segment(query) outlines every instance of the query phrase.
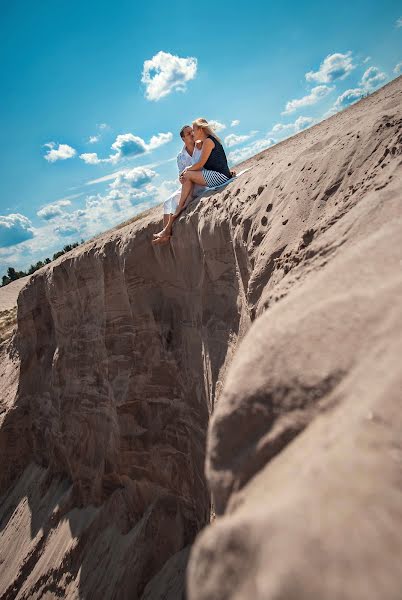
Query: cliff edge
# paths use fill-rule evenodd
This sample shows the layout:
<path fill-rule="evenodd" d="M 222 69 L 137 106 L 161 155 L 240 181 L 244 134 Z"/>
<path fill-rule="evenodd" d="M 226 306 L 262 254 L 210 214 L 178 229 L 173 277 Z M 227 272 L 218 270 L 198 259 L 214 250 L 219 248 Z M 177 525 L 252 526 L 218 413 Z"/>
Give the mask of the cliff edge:
<path fill-rule="evenodd" d="M 35 273 L 18 297 L 17 332 L 1 345 L 0 455 L 0 591 L 4 599 L 66 598 L 177 599 L 184 597 L 185 570 L 189 600 L 256 599 L 400 600 L 402 415 L 400 407 L 402 332 L 402 77 L 354 106 L 248 160 L 249 170 L 221 191 L 194 201 L 176 224 L 171 246 L 153 248 L 149 241 L 160 224 L 160 207 L 88 242 Z M 209 526 L 211 509 L 219 515 Z"/>

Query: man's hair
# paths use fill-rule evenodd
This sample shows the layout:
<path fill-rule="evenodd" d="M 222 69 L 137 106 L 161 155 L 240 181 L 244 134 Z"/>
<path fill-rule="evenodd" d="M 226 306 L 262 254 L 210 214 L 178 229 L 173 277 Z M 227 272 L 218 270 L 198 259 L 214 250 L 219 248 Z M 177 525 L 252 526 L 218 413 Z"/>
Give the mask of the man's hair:
<path fill-rule="evenodd" d="M 180 137 L 183 139 L 184 137 L 183 132 L 184 134 L 184 130 L 188 127 L 192 128 L 190 127 L 192 126 L 185 124 L 187 125 L 184 125 L 181 129 L 179 133 L 180 133 Z"/>

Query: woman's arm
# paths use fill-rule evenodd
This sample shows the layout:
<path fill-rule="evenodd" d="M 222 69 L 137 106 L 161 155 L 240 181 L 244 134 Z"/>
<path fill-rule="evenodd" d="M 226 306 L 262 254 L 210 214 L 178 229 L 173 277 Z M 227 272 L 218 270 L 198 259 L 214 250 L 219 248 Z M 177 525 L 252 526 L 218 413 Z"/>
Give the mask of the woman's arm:
<path fill-rule="evenodd" d="M 209 138 L 204 140 L 201 155 L 199 161 L 190 167 L 185 170 L 197 171 L 202 169 L 204 165 L 207 161 L 212 151 L 215 146 L 214 142 Z"/>

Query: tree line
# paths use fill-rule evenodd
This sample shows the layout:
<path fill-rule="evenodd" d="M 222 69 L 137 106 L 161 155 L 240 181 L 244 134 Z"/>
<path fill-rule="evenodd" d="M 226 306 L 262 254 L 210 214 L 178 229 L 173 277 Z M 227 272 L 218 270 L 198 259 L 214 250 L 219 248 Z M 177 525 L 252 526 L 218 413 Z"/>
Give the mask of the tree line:
<path fill-rule="evenodd" d="M 43 260 L 45 261 L 39 261 L 35 264 L 31 264 L 31 265 L 27 271 L 17 271 L 12 267 L 8 267 L 6 275 L 3 275 L 1 287 L 2 287 L 20 278 L 25 276 L 30 275 L 45 265 L 49 263 L 83 243 L 85 241 L 81 238 L 81 242 L 77 242 L 70 244 L 65 245 L 61 251 L 54 253 L 52 259 L 48 258 L 48 257 Z"/>

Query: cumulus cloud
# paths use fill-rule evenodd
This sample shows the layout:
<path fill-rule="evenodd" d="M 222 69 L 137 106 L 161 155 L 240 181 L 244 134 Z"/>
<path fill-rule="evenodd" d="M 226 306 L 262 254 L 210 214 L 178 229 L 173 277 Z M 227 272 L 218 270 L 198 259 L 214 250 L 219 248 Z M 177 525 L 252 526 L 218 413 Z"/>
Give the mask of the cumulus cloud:
<path fill-rule="evenodd" d="M 49 204 L 48 204 L 43 207 L 37 212 L 37 216 L 47 221 L 52 219 L 63 214 L 63 207 L 71 205 L 71 202 L 68 200 L 62 200 Z"/>
<path fill-rule="evenodd" d="M 50 142 L 43 145 L 51 149 L 47 151 L 44 157 L 48 162 L 55 162 L 58 160 L 65 160 L 74 157 L 76 154 L 76 150 L 70 146 L 66 144 L 59 144 L 57 149 L 55 148 L 56 144 L 54 142 Z"/>
<path fill-rule="evenodd" d="M 335 102 L 334 106 L 335 110 L 340 110 L 345 108 L 361 99 L 367 92 L 361 88 L 356 88 L 347 90 L 340 95 Z"/>
<path fill-rule="evenodd" d="M 402 62 L 400 62 L 394 67 L 393 72 L 397 75 L 401 74 L 402 72 Z"/>
<path fill-rule="evenodd" d="M 396 22 L 396 27 L 400 28 L 401 26 L 402 28 L 402 17 L 399 17 Z"/>
<path fill-rule="evenodd" d="M 238 145 L 246 141 L 252 137 L 257 133 L 257 131 L 253 131 L 248 134 L 242 135 L 230 134 L 225 137 L 225 143 L 228 148 Z"/>
<path fill-rule="evenodd" d="M 276 143 L 276 140 L 268 137 L 257 140 L 243 148 L 235 150 L 229 153 L 228 157 L 230 164 L 235 164 L 239 163 L 256 154 Z"/>
<path fill-rule="evenodd" d="M 376 67 L 372 66 L 367 69 L 364 73 L 361 80 L 361 85 L 367 90 L 373 90 L 387 80 L 387 75 L 383 72 L 382 72 Z"/>
<path fill-rule="evenodd" d="M 231 127 L 234 127 L 239 125 L 240 124 L 240 120 L 236 119 L 234 120 L 232 120 L 231 125 Z"/>
<path fill-rule="evenodd" d="M 108 158 L 99 158 L 97 153 L 84 153 L 79 156 L 86 164 L 96 165 L 94 164 L 107 163 L 116 164 L 125 158 L 129 158 L 148 153 L 169 142 L 173 139 L 173 134 L 169 132 L 167 133 L 160 133 L 151 137 L 151 138 L 148 144 L 140 137 L 130 133 L 118 135 L 111 147 L 115 152 L 114 154 L 110 154 Z"/>
<path fill-rule="evenodd" d="M 34 237 L 34 234 L 31 221 L 26 217 L 20 213 L 16 213 L 5 216 L 0 215 L 0 247 L 7 247 L 15 245 Z"/>
<path fill-rule="evenodd" d="M 56 236 L 77 238 L 78 234 L 85 239 L 109 228 L 133 216 L 138 212 L 157 203 L 159 196 L 159 189 L 152 184 L 157 173 L 148 167 L 142 166 L 117 172 L 114 179 L 102 193 L 88 195 L 85 199 L 85 205 L 81 208 L 71 212 L 63 211 L 52 220 L 53 230 Z"/>
<path fill-rule="evenodd" d="M 83 207 L 71 212 L 66 204 L 60 214 L 49 220 L 44 220 L 42 225 L 29 231 L 30 221 L 22 215 L 10 215 L 6 217 L 0 217 L 0 240 L 4 247 L 0 247 L 0 268 L 5 272 L 8 266 L 13 266 L 18 269 L 27 269 L 30 264 L 51 256 L 66 243 L 89 238 L 111 228 L 156 205 L 166 199 L 178 185 L 177 181 L 164 181 L 158 186 L 152 185 L 156 174 L 148 167 L 141 167 L 124 171 L 127 177 L 123 177 L 114 185 L 110 185 L 104 192 L 86 196 Z M 18 231 L 18 224 L 24 231 Z M 119 176 L 120 172 L 116 172 L 115 179 Z"/>
<path fill-rule="evenodd" d="M 331 83 L 339 79 L 345 79 L 355 67 L 352 60 L 352 54 L 350 51 L 344 54 L 340 53 L 335 53 L 327 56 L 321 64 L 319 70 L 315 72 L 313 70 L 305 74 L 306 81 L 318 83 Z"/>
<path fill-rule="evenodd" d="M 287 102 L 285 109 L 281 114 L 284 115 L 294 112 L 298 109 L 307 106 L 314 105 L 331 92 L 335 88 L 332 86 L 320 85 L 313 88 L 309 94 L 299 99 L 295 99 Z"/>
<path fill-rule="evenodd" d="M 272 133 L 278 133 L 282 132 L 287 133 L 295 133 L 299 132 L 313 124 L 314 120 L 312 117 L 308 117 L 300 116 L 294 121 L 296 122 L 286 124 L 278 123 L 272 128 Z"/>
<path fill-rule="evenodd" d="M 118 189 L 127 186 L 133 188 L 138 188 L 150 183 L 156 175 L 154 171 L 148 168 L 144 167 L 137 167 L 127 171 L 121 172 L 117 175 L 116 179 L 108 186 L 113 189 Z"/>
<path fill-rule="evenodd" d="M 73 235 L 76 235 L 80 233 L 80 228 L 76 226 L 72 225 L 59 225 L 54 228 L 55 233 L 63 237 L 69 237 Z"/>
<path fill-rule="evenodd" d="M 96 143 L 100 141 L 100 136 L 98 135 L 94 135 L 96 136 L 90 136 L 89 141 L 88 139 L 88 143 L 92 144 L 95 143 Z"/>
<path fill-rule="evenodd" d="M 142 77 L 141 81 L 145 84 L 145 95 L 148 100 L 157 101 L 175 91 L 185 91 L 187 82 L 195 78 L 197 70 L 197 59 L 193 57 L 182 58 L 163 51 L 160 51 L 149 60 L 145 60 L 143 67 Z"/>
<path fill-rule="evenodd" d="M 223 130 L 226 129 L 226 125 L 225 124 L 213 119 L 208 121 L 209 125 L 213 128 L 216 133 L 218 133 Z"/>
<path fill-rule="evenodd" d="M 79 158 L 85 162 L 87 164 L 93 164 L 93 165 L 102 163 L 103 162 L 110 162 L 110 159 L 100 159 L 97 154 L 98 153 L 83 153 L 79 155 Z"/>

